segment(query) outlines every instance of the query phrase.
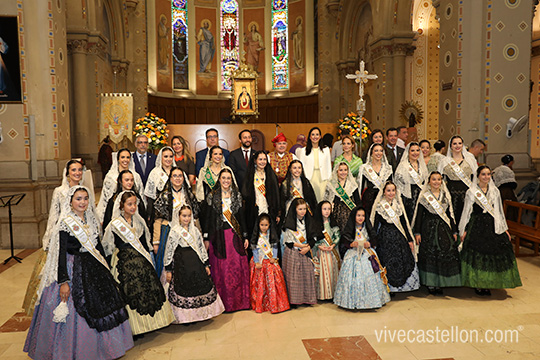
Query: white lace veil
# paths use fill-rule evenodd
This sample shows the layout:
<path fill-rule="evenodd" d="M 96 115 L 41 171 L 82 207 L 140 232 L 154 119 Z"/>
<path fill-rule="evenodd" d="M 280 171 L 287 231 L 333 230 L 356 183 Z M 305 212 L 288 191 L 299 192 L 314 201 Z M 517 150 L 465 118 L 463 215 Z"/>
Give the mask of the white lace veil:
<path fill-rule="evenodd" d="M 172 219 L 170 223 L 170 230 L 166 246 L 164 258 L 164 265 L 166 266 L 172 263 L 175 250 L 179 245 L 181 236 L 182 229 L 179 217 L 181 206 L 173 211 Z M 194 249 L 203 263 L 208 259 L 208 256 L 202 240 L 202 236 L 198 228 L 195 226 L 193 217 L 192 215 L 191 221 L 188 227 L 188 231 L 195 241 L 196 248 Z"/>
<path fill-rule="evenodd" d="M 174 158 L 174 151 L 170 146 L 166 146 L 161 148 L 157 156 L 156 160 L 156 164 L 154 168 L 149 174 L 146 186 L 144 193 L 146 196 L 155 200 L 159 192 L 163 190 L 164 186 L 166 185 L 166 181 L 163 181 L 164 177 L 163 174 L 167 175 L 166 176 L 168 182 L 169 177 L 163 169 L 162 166 L 162 158 L 164 150 L 168 150 L 172 151 L 173 157 L 173 161 L 172 166 L 175 167 Z"/>
<path fill-rule="evenodd" d="M 365 165 L 369 165 L 372 166 L 372 157 L 371 159 L 372 148 L 376 145 L 381 145 L 383 148 L 383 155 L 381 159 L 382 164 L 379 176 L 382 180 L 381 180 L 383 184 L 391 177 L 393 172 L 392 167 L 389 163 L 387 159 L 386 154 L 384 150 L 384 145 L 380 144 L 372 144 L 369 149 L 367 154 L 366 163 L 360 166 L 359 172 L 357 178 L 358 187 L 360 188 L 359 193 L 364 189 L 361 189 L 362 186 L 363 176 Z"/>
<path fill-rule="evenodd" d="M 394 178 L 397 188 L 405 197 L 410 198 L 412 197 L 411 192 L 411 185 L 415 184 L 409 172 L 409 168 L 410 164 L 409 159 L 409 152 L 411 145 L 415 145 L 420 146 L 415 142 L 410 142 L 406 147 L 402 157 L 394 175 Z M 419 163 L 418 174 L 420 178 L 424 184 L 428 176 L 428 172 L 427 167 L 425 163 L 422 151 L 420 153 L 418 160 Z"/>
<path fill-rule="evenodd" d="M 120 207 L 121 199 L 124 193 L 130 192 L 134 194 L 134 191 L 123 191 L 118 194 L 114 202 L 111 220 L 104 232 L 102 243 L 106 256 L 109 256 L 113 254 L 115 249 L 114 237 L 113 233 L 118 231 L 112 223 L 112 221 L 122 216 L 124 211 Z M 148 249 L 153 249 L 149 230 L 147 227 L 145 222 L 138 211 L 138 206 L 140 201 L 137 197 L 137 210 L 132 217 L 133 229 L 138 240 L 144 233 Z"/>
<path fill-rule="evenodd" d="M 353 176 L 349 166 L 344 160 L 340 162 L 335 164 L 330 181 L 330 185 L 332 193 L 327 195 L 329 195 L 330 199 L 326 199 L 327 196 L 325 194 L 325 199 L 331 201 L 335 195 L 338 195 L 336 189 L 339 183 L 338 174 L 338 169 L 341 164 L 347 165 L 348 171 L 349 169 L 344 189 L 348 196 L 352 197 L 353 192 L 358 189 L 358 185 L 356 181 Z M 327 191 L 328 193 L 328 186 Z"/>
<path fill-rule="evenodd" d="M 451 197 L 450 193 L 446 185 L 446 182 L 443 180 L 440 187 L 441 201 L 444 198 L 450 209 L 450 216 L 455 222 L 455 218 L 453 208 Z M 424 201 L 424 194 L 431 190 L 431 186 L 429 184 L 429 176 L 435 172 L 432 172 L 428 177 L 425 182 L 422 188 L 417 201 L 411 225 L 415 224 L 419 204 Z"/>
<path fill-rule="evenodd" d="M 508 230 L 508 228 L 504 213 L 504 210 L 499 190 L 495 185 L 492 178 L 490 180 L 487 194 L 485 195 L 489 203 L 493 209 L 495 231 L 497 234 L 501 234 Z M 473 206 L 476 200 L 475 191 L 477 190 L 482 191 L 478 184 L 476 176 L 472 187 L 468 189 L 465 198 L 464 208 L 459 225 L 459 232 L 462 236 L 468 223 L 472 212 Z"/>
<path fill-rule="evenodd" d="M 63 220 L 65 218 L 69 216 L 78 217 L 72 210 L 71 205 L 71 199 L 75 192 L 82 189 L 86 191 L 89 195 L 89 205 L 84 215 L 88 229 L 89 235 L 92 242 L 96 247 L 101 232 L 99 222 L 95 214 L 95 207 L 90 198 L 90 192 L 88 188 L 78 185 L 70 188 L 65 199 L 61 205 L 61 211 L 59 219 L 51 233 L 51 238 L 49 244 L 49 249 L 45 265 L 42 271 L 42 275 L 37 294 L 38 300 L 38 305 L 43 290 L 54 282 L 58 280 L 58 267 L 60 244 L 60 232 L 64 231 L 74 236 L 71 230 Z M 81 247 L 80 252 L 86 252 L 85 248 Z"/>
<path fill-rule="evenodd" d="M 471 169 L 474 176 L 476 176 L 476 172 L 478 165 L 474 155 L 467 151 L 464 142 L 461 150 L 463 158 L 467 163 Z M 452 158 L 452 154 L 451 143 L 453 139 L 458 137 L 462 140 L 461 136 L 455 135 L 450 138 L 447 149 L 446 158 L 442 161 L 439 162 L 439 173 L 446 166 Z"/>
<path fill-rule="evenodd" d="M 510 183 L 516 183 L 516 180 L 514 171 L 507 166 L 505 165 L 501 165 L 499 166 L 493 170 L 492 178 L 496 186 L 498 187 L 503 184 Z"/>
<path fill-rule="evenodd" d="M 212 164 L 210 156 L 211 149 L 209 149 L 206 157 L 205 162 L 198 175 L 196 184 L 196 188 L 195 193 L 197 201 L 202 202 L 204 199 L 204 186 L 203 184 L 205 179 L 205 175 L 207 170 Z M 235 185 L 238 186 L 235 178 L 235 174 L 229 166 L 225 165 L 225 156 L 223 156 L 220 164 L 221 166 L 221 170 L 225 168 L 231 170 L 232 178 Z M 216 183 L 218 181 L 216 178 Z M 241 191 L 241 189 L 238 190 Z M 222 149 L 223 152 L 223 148 Z"/>

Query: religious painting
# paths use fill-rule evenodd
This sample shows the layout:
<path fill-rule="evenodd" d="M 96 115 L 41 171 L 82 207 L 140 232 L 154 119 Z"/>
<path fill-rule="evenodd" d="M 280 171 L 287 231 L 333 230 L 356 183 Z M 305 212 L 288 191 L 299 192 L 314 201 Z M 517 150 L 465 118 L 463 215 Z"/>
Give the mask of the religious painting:
<path fill-rule="evenodd" d="M 20 60 L 19 41 L 19 36 L 17 20 L 17 16 L 0 16 L 0 103 L 22 103 Z"/>
<path fill-rule="evenodd" d="M 203 19 L 201 22 L 201 26 L 197 35 L 197 42 L 199 46 L 199 73 L 211 73 L 211 63 L 214 57 L 215 51 L 215 42 L 214 37 L 211 31 L 212 24 L 209 19 Z"/>
<path fill-rule="evenodd" d="M 189 87 L 188 78 L 188 19 L 187 0 L 172 0 L 172 22 L 173 44 L 173 53 L 174 89 L 186 89 Z"/>
<path fill-rule="evenodd" d="M 290 20 L 289 27 L 289 35 L 290 71 L 290 81 L 289 88 L 291 93 L 298 92 L 302 92 L 306 91 L 306 55 L 305 10 L 305 1 L 300 1 L 296 2 L 290 2 L 288 15 Z"/>
<path fill-rule="evenodd" d="M 156 48 L 155 47 L 156 55 L 156 67 L 157 91 L 162 92 L 172 92 L 173 84 L 173 74 L 172 49 L 173 45 L 171 25 L 171 0 L 156 0 L 155 26 L 156 36 L 155 34 Z"/>
<path fill-rule="evenodd" d="M 243 59 L 245 63 L 252 66 L 259 76 L 258 77 L 258 94 L 264 94 L 266 89 L 265 78 L 265 70 L 266 62 L 265 55 L 267 50 L 265 42 L 267 39 L 267 34 L 265 26 L 265 8 L 249 8 L 247 9 L 243 9 L 242 13 L 243 23 L 242 21 L 243 37 Z"/>
<path fill-rule="evenodd" d="M 251 21 L 248 26 L 249 32 L 246 34 L 244 34 L 244 42 L 247 56 L 246 59 L 246 63 L 254 67 L 252 68 L 259 73 L 259 63 L 260 55 L 261 51 L 265 49 L 263 37 L 259 31 L 259 24 L 255 21 Z"/>
<path fill-rule="evenodd" d="M 239 29 L 239 7 L 236 0 L 222 0 L 220 5 L 221 17 L 221 90 L 227 91 L 231 90 L 232 82 L 231 77 L 231 73 L 238 68 L 239 60 L 239 41 L 238 37 Z"/>
<path fill-rule="evenodd" d="M 158 70 L 163 73 L 168 73 L 169 47 L 169 32 L 168 19 L 164 14 L 160 14 L 158 28 Z"/>
<path fill-rule="evenodd" d="M 126 137 L 131 140 L 133 132 L 132 130 L 133 104 L 133 94 L 119 93 L 106 93 L 101 95 L 100 122 L 100 138 L 102 139 L 109 136 L 112 141 L 117 144 L 119 143 Z"/>
<path fill-rule="evenodd" d="M 217 95 L 218 91 L 218 70 L 220 65 L 219 61 L 220 57 L 218 49 L 220 45 L 220 27 L 215 8 L 209 8 L 195 7 L 195 20 L 196 28 L 193 29 L 191 37 L 195 39 L 196 43 L 194 54 L 188 54 L 194 56 L 196 60 L 196 91 L 198 95 Z"/>
<path fill-rule="evenodd" d="M 234 79 L 233 84 L 233 115 L 255 115 L 258 111 L 258 107 L 256 85 L 256 79 Z"/>

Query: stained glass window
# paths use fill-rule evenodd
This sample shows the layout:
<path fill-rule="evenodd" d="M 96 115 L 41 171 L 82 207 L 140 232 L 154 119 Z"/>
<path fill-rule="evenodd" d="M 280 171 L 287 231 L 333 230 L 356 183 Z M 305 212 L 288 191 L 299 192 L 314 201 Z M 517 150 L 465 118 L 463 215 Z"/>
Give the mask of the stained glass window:
<path fill-rule="evenodd" d="M 238 68 L 239 58 L 239 50 L 238 35 L 239 31 L 238 12 L 238 4 L 236 0 L 223 0 L 221 3 L 221 86 L 222 90 L 231 90 L 231 72 Z"/>
<path fill-rule="evenodd" d="M 288 25 L 288 0 L 272 0 L 272 80 L 272 88 L 276 90 L 288 88 L 289 81 L 288 76 Z"/>
<path fill-rule="evenodd" d="M 187 0 L 172 0 L 172 26 L 173 48 L 174 89 L 185 89 L 189 88 L 188 77 L 188 19 Z"/>

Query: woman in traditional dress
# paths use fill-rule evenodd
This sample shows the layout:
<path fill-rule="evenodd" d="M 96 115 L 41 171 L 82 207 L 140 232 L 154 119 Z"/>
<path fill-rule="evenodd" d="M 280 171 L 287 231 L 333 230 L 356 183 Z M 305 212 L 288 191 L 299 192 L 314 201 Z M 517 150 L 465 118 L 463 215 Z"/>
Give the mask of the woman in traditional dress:
<path fill-rule="evenodd" d="M 324 199 L 332 204 L 333 212 L 333 216 L 341 232 L 343 230 L 347 222 L 350 213 L 360 202 L 360 198 L 358 190 L 358 185 L 355 179 L 352 175 L 346 162 L 340 162 L 334 169 L 331 180 L 327 184 Z"/>
<path fill-rule="evenodd" d="M 124 170 L 119 173 L 118 178 L 118 186 L 116 191 L 114 195 L 108 201 L 104 215 L 103 223 L 102 228 L 106 229 L 112 218 L 114 203 L 118 194 L 124 191 L 131 191 L 135 194 L 138 199 L 138 212 L 141 217 L 146 221 L 147 215 L 145 204 L 143 201 L 144 194 L 137 193 L 134 188 L 134 177 L 133 173 L 129 170 Z"/>
<path fill-rule="evenodd" d="M 156 274 L 151 255 L 151 242 L 150 233 L 143 218 L 138 213 L 138 204 L 139 200 L 133 191 L 122 191 L 115 199 L 112 219 L 105 231 L 102 242 L 106 256 L 112 255 L 111 268 L 114 279 L 118 282 L 120 291 L 124 300 L 127 304 L 126 309 L 129 315 L 129 322 L 134 336 L 142 334 L 168 326 L 174 319 L 170 305 L 167 301 L 162 284 Z"/>
<path fill-rule="evenodd" d="M 265 213 L 270 215 L 273 223 L 278 224 L 280 221 L 279 189 L 277 177 L 268 162 L 267 156 L 264 151 L 257 151 L 250 159 L 247 172 L 242 191 L 242 196 L 245 202 L 246 228 L 248 234 L 252 234 L 257 216 Z"/>
<path fill-rule="evenodd" d="M 334 298 L 334 303 L 341 307 L 349 309 L 371 309 L 380 308 L 390 301 L 390 297 L 388 293 L 386 270 L 382 267 L 375 251 L 372 247 L 376 246 L 374 239 L 370 238 L 369 234 L 371 230 L 366 215 L 365 211 L 360 205 L 351 212 L 346 226 L 341 238 L 342 242 L 348 250 L 345 254 L 339 275 Z M 376 263 L 378 268 L 374 270 L 374 263 Z"/>
<path fill-rule="evenodd" d="M 206 198 L 204 217 L 202 223 L 204 238 L 208 248 L 209 261 L 212 271 L 212 278 L 225 307 L 225 311 L 230 312 L 240 310 L 249 309 L 250 305 L 249 278 L 249 267 L 246 250 L 249 245 L 248 235 L 245 230 L 244 217 L 242 206 L 242 197 L 233 180 L 233 175 L 231 170 L 227 168 L 220 171 L 215 185 Z"/>
<path fill-rule="evenodd" d="M 434 171 L 438 171 L 438 165 L 441 160 L 445 157 L 443 153 L 446 147 L 446 143 L 442 140 L 438 140 L 433 146 L 435 152 L 431 155 L 427 164 L 428 172 L 430 173 Z"/>
<path fill-rule="evenodd" d="M 324 200 L 318 204 L 315 218 L 322 227 L 321 231 L 322 235 L 315 245 L 313 251 L 314 256 L 319 260 L 320 266 L 319 274 L 316 278 L 317 292 L 317 298 L 320 300 L 328 300 L 333 298 L 338 276 L 341 259 L 337 246 L 340 240 L 340 229 L 332 215 L 332 204 L 328 201 Z"/>
<path fill-rule="evenodd" d="M 297 198 L 291 203 L 291 210 L 288 214 L 283 227 L 285 248 L 283 258 L 283 271 L 285 276 L 289 298 L 290 305 L 313 304 L 317 303 L 317 298 L 312 250 L 317 241 L 318 235 L 318 230 L 314 220 L 307 211 L 307 205 L 305 199 Z"/>
<path fill-rule="evenodd" d="M 457 237 L 457 225 L 455 221 L 450 194 L 439 172 L 432 172 L 419 195 L 413 222 L 413 228 L 416 242 L 419 246 L 418 257 L 418 265 L 421 284 L 427 286 L 431 295 L 443 294 L 442 288 L 461 286 L 460 267 L 460 262 Z"/>
<path fill-rule="evenodd" d="M 173 310 L 176 324 L 190 323 L 209 319 L 217 316 L 223 312 L 225 308 L 210 275 L 211 273 L 207 251 L 204 245 L 202 235 L 193 222 L 192 211 L 189 205 L 185 204 L 174 210 L 165 258 L 166 279 L 169 284 L 167 295 Z"/>
<path fill-rule="evenodd" d="M 170 147 L 166 146 L 160 150 L 156 158 L 156 164 L 149 174 L 144 193 L 147 199 L 150 219 L 150 224 L 154 225 L 154 231 L 160 227 L 155 225 L 154 222 L 156 220 L 154 212 L 154 202 L 156 199 L 159 192 L 162 191 L 169 179 L 171 171 L 174 165 L 174 150 Z M 155 231 L 153 235 L 154 241 L 158 234 Z"/>
<path fill-rule="evenodd" d="M 324 146 L 321 142 L 321 131 L 317 126 L 309 130 L 307 144 L 305 148 L 299 148 L 297 151 L 297 156 L 304 166 L 305 173 L 306 177 L 311 183 L 315 193 L 317 201 L 321 201 L 323 198 L 326 186 L 326 182 L 330 180 L 332 171 L 331 160 L 331 154 L 329 148 Z"/>
<path fill-rule="evenodd" d="M 477 295 L 491 295 L 490 289 L 514 288 L 522 285 L 514 254 L 510 236 L 504 214 L 500 193 L 491 179 L 491 169 L 486 166 L 480 166 L 476 173 L 478 180 L 466 193 L 465 203 L 459 229 L 463 243 L 463 248 L 461 252 L 461 274 L 463 286 L 474 288 Z"/>
<path fill-rule="evenodd" d="M 230 167 L 226 166 L 222 148 L 216 145 L 210 148 L 204 165 L 201 169 L 197 178 L 196 193 L 196 199 L 200 202 L 204 202 L 208 194 L 212 191 L 216 184 L 218 179 L 218 176 L 222 169 L 226 168 L 231 170 L 231 174 L 233 173 Z M 236 186 L 236 180 L 232 174 L 232 179 Z"/>
<path fill-rule="evenodd" d="M 89 189 L 78 185 L 69 189 L 67 200 L 62 205 L 62 215 L 51 234 L 49 251 L 38 292 L 38 300 L 23 350 L 32 358 L 37 359 L 63 358 L 68 359 L 115 359 L 124 355 L 127 350 L 133 347 L 133 340 L 124 301 L 122 299 L 103 253 L 103 249 L 99 240 L 100 224 L 93 210 L 89 208 Z"/>
<path fill-rule="evenodd" d="M 158 194 L 154 203 L 154 215 L 155 219 L 154 226 L 154 233 L 157 233 L 156 227 L 160 226 L 159 237 L 155 237 L 152 241 L 157 274 L 161 277 L 165 252 L 167 245 L 167 239 L 169 238 L 170 224 L 173 218 L 173 214 L 175 210 L 179 210 L 181 206 L 188 205 L 192 211 L 192 216 L 195 220 L 199 218 L 199 205 L 194 196 L 190 186 L 187 174 L 177 167 L 173 167 L 170 172 L 169 178 L 162 190 Z"/>
<path fill-rule="evenodd" d="M 357 180 L 360 195 L 362 200 L 362 204 L 365 209 L 367 214 L 371 214 L 372 206 L 377 195 L 384 185 L 386 181 L 391 180 L 393 172 L 392 167 L 388 162 L 383 145 L 375 142 L 368 151 L 366 162 L 360 168 Z"/>
<path fill-rule="evenodd" d="M 515 190 L 517 188 L 517 184 L 514 172 L 512 168 L 514 163 L 514 156 L 507 154 L 501 158 L 502 165 L 499 166 L 493 170 L 493 180 L 495 184 L 498 188 L 500 192 L 502 201 L 506 200 L 517 201 Z"/>
<path fill-rule="evenodd" d="M 32 316 L 37 298 L 37 291 L 41 277 L 41 272 L 46 261 L 51 235 L 60 217 L 61 213 L 62 204 L 68 201 L 67 194 L 70 188 L 82 183 L 84 174 L 83 165 L 80 161 L 71 159 L 67 163 L 65 169 L 65 173 L 62 179 L 62 184 L 53 191 L 47 226 L 42 241 L 42 250 L 38 259 L 35 265 L 28 284 L 23 304 L 23 308 L 28 316 Z M 93 199 L 92 195 L 90 198 Z"/>
<path fill-rule="evenodd" d="M 181 168 L 183 172 L 187 174 L 189 181 L 189 183 L 191 186 L 195 184 L 196 178 L 195 163 L 193 157 L 190 152 L 186 140 L 182 137 L 176 134 L 171 141 L 171 145 L 174 151 L 174 162 L 177 167 Z"/>
<path fill-rule="evenodd" d="M 450 147 L 447 153 L 446 157 L 442 158 L 439 164 L 438 171 L 443 175 L 452 198 L 454 212 L 456 219 L 456 223 L 459 223 L 463 210 L 465 195 L 468 189 L 473 185 L 472 180 L 478 167 L 476 160 L 473 155 L 466 150 L 461 136 L 455 135 L 449 141 Z"/>
<path fill-rule="evenodd" d="M 411 142 L 407 146 L 394 175 L 394 178 L 397 189 L 402 194 L 402 199 L 409 222 L 411 225 L 419 193 L 429 175 L 423 157 L 419 144 L 415 142 Z"/>
<path fill-rule="evenodd" d="M 284 276 L 278 262 L 278 257 L 279 235 L 272 219 L 270 215 L 263 213 L 257 217 L 256 223 L 250 243 L 253 254 L 250 264 L 250 294 L 251 308 L 258 313 L 269 311 L 272 313 L 278 313 L 290 309 Z"/>
<path fill-rule="evenodd" d="M 354 149 L 355 143 L 353 138 L 349 135 L 343 135 L 342 140 L 343 154 L 337 157 L 334 161 L 334 168 L 343 161 L 348 165 L 353 177 L 357 178 L 360 167 L 363 164 L 362 159 L 354 154 Z"/>
<path fill-rule="evenodd" d="M 141 177 L 135 170 L 134 163 L 131 158 L 132 154 L 128 149 L 124 148 L 113 154 L 113 163 L 103 182 L 101 194 L 96 210 L 98 218 L 101 224 L 103 224 L 106 208 L 109 201 L 117 191 L 118 187 L 118 177 L 120 173 L 125 170 L 130 170 L 134 177 L 134 185 L 133 189 L 138 193 L 142 194 L 144 191 L 144 186 Z M 143 202 L 146 206 L 146 200 L 144 197 Z"/>
<path fill-rule="evenodd" d="M 388 180 L 374 202 L 370 220 L 373 225 L 373 237 L 377 244 L 376 250 L 382 265 L 386 268 L 389 288 L 392 293 L 417 290 L 420 286 L 418 269 L 415 258 L 415 246 L 413 234 L 399 193 L 394 183 Z"/>
<path fill-rule="evenodd" d="M 303 198 L 307 204 L 308 212 L 313 216 L 317 203 L 316 196 L 309 180 L 305 176 L 302 162 L 298 160 L 293 160 L 289 166 L 285 180 L 282 183 L 280 189 L 280 204 L 282 208 L 281 213 L 282 223 L 287 215 L 292 201 L 297 198 Z"/>
<path fill-rule="evenodd" d="M 423 156 L 424 162 L 427 168 L 427 164 L 428 164 L 431 157 L 431 144 L 428 140 L 424 139 L 419 142 L 419 145 Z"/>

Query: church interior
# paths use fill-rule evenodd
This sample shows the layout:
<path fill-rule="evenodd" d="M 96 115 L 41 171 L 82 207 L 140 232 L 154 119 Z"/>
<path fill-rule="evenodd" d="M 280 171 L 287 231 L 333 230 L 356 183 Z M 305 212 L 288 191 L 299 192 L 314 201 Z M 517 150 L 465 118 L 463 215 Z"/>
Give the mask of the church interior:
<path fill-rule="evenodd" d="M 274 151 L 273 138 L 283 132 L 289 149 L 315 125 L 338 140 L 338 122 L 360 109 L 370 130 L 409 127 L 409 140 L 446 141 L 459 134 L 467 146 L 479 138 L 486 146 L 477 163 L 496 168 L 505 154 L 513 155 L 517 192 L 529 183 L 540 184 L 540 10 L 538 0 L 55 0 L 5 0 L 0 2 L 0 39 L 14 39 L 9 52 L 0 50 L 0 197 L 16 194 L 26 195 L 11 211 L 0 203 L 0 260 L 15 254 L 23 260 L 0 264 L 0 359 L 27 359 L 23 349 L 31 318 L 25 317 L 21 307 L 46 229 L 54 189 L 62 183 L 66 161 L 79 157 L 91 173 L 97 199 L 105 177 L 97 160 L 104 138 L 109 135 L 114 152 L 125 147 L 135 152 L 136 121 L 152 113 L 166 121 L 168 136 L 181 135 L 192 155 L 207 147 L 206 130 L 218 129 L 220 146 L 231 151 L 241 146 L 237 135 L 244 129 L 251 130 L 254 150 Z M 377 310 L 345 310 L 326 300 L 273 315 L 246 310 L 228 313 L 187 326 L 173 325 L 144 335 L 123 358 L 136 359 L 540 359 L 540 259 L 538 252 L 539 237 L 531 249 L 522 245 L 517 262 L 523 287 L 494 290 L 491 298 L 477 297 L 468 288 L 451 288 L 441 297 L 430 296 L 425 288 L 411 293 L 398 293 L 387 305 Z M 430 341 L 380 339 L 381 331 L 436 330 L 476 330 L 482 339 L 458 339 Z M 481 340 L 495 332 L 514 335 L 514 339 Z M 355 81 L 346 76 L 376 75 L 374 79 Z M 408 107 L 413 107 L 417 120 L 410 123 Z M 249 98 L 241 93 L 246 86 Z M 8 89 L 16 89 L 12 99 Z"/>

